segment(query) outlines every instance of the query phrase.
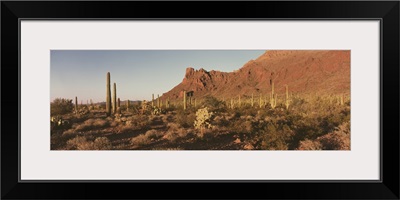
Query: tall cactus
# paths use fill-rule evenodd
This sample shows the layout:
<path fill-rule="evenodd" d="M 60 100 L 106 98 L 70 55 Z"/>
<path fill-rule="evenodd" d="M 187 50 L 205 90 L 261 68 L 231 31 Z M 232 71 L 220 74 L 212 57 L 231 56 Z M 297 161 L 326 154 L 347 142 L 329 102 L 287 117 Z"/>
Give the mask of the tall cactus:
<path fill-rule="evenodd" d="M 271 108 L 275 109 L 274 108 L 276 107 L 277 101 L 277 94 L 274 93 L 274 81 L 275 80 L 271 79 L 271 87 L 270 102 Z"/>
<path fill-rule="evenodd" d="M 183 103 L 184 109 L 185 111 L 187 107 L 186 98 L 186 91 L 184 91 L 183 94 Z"/>
<path fill-rule="evenodd" d="M 160 108 L 161 107 L 160 102 L 160 98 L 158 93 L 157 98 L 157 107 Z"/>
<path fill-rule="evenodd" d="M 106 88 L 106 112 L 107 116 L 110 116 L 111 114 L 111 97 L 110 80 L 110 72 L 107 73 Z"/>
<path fill-rule="evenodd" d="M 154 106 L 154 94 L 152 94 L 152 103 L 151 104 L 153 108 Z"/>
<path fill-rule="evenodd" d="M 197 105 L 195 104 L 197 104 L 196 101 L 197 101 L 195 97 L 194 100 L 194 107 L 195 109 Z"/>
<path fill-rule="evenodd" d="M 240 109 L 241 105 L 241 95 L 239 95 L 238 102 L 238 106 Z"/>
<path fill-rule="evenodd" d="M 271 79 L 271 84 L 272 90 L 271 91 L 273 97 L 275 93 L 274 92 L 274 81 L 275 80 Z"/>
<path fill-rule="evenodd" d="M 276 107 L 277 103 L 277 94 L 272 95 L 272 91 L 271 94 L 270 102 L 271 108 L 275 109 L 274 108 Z"/>
<path fill-rule="evenodd" d="M 114 83 L 113 92 L 113 113 L 116 114 L 117 110 L 117 100 L 116 95 L 117 97 L 116 91 L 117 93 L 116 88 L 116 83 Z"/>
<path fill-rule="evenodd" d="M 166 108 L 169 108 L 170 106 L 169 96 L 166 101 Z"/>
<path fill-rule="evenodd" d="M 76 96 L 75 99 L 75 114 L 78 114 L 78 101 Z"/>
<path fill-rule="evenodd" d="M 120 98 L 118 98 L 117 101 L 117 113 L 120 114 L 121 114 L 120 100 Z"/>
<path fill-rule="evenodd" d="M 289 109 L 290 102 L 288 89 L 288 85 L 284 86 L 286 87 L 286 97 L 285 101 L 286 109 Z"/>
<path fill-rule="evenodd" d="M 128 99 L 126 104 L 127 108 L 128 113 L 129 112 L 130 102 L 130 100 Z"/>
<path fill-rule="evenodd" d="M 232 97 L 231 99 L 231 106 L 230 106 L 232 110 L 234 107 L 234 102 Z"/>
<path fill-rule="evenodd" d="M 259 108 L 262 108 L 262 95 L 260 93 L 259 102 Z"/>
<path fill-rule="evenodd" d="M 343 106 L 344 104 L 344 94 L 342 94 L 340 98 L 340 105 Z"/>
<path fill-rule="evenodd" d="M 251 107 L 254 107 L 254 96 L 252 92 L 251 103 Z"/>

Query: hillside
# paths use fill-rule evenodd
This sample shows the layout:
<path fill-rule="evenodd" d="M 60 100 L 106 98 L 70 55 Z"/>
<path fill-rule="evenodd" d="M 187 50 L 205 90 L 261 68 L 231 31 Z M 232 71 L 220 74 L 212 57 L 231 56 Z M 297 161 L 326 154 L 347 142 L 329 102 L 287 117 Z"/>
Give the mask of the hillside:
<path fill-rule="evenodd" d="M 274 80 L 275 84 L 275 91 L 278 93 L 283 93 L 285 89 L 285 85 L 289 85 L 289 90 L 294 94 L 317 94 L 321 95 L 326 94 L 350 94 L 350 50 L 295 50 L 291 51 L 281 50 L 269 50 L 254 60 L 250 60 L 241 68 L 233 72 L 207 71 L 203 69 L 196 70 L 190 67 L 186 69 L 186 73 L 182 82 L 169 91 L 163 94 L 162 98 L 167 98 L 174 99 L 182 97 L 182 91 L 194 91 L 194 97 L 199 98 L 210 95 L 220 98 L 225 97 L 231 97 L 239 95 L 248 96 L 252 94 L 268 94 L 271 90 L 271 81 Z"/>

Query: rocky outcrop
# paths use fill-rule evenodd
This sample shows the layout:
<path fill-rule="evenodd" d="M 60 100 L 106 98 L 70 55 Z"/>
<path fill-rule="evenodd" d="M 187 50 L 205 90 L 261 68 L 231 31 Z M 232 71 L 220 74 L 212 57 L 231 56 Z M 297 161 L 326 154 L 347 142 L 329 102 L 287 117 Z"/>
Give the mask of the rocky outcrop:
<path fill-rule="evenodd" d="M 275 83 L 275 92 L 283 94 L 286 83 L 292 93 L 298 93 L 302 94 L 306 93 L 329 94 L 350 94 L 350 51 L 345 50 L 333 51 L 311 51 L 299 50 L 287 51 L 275 50 L 273 51 L 267 51 L 256 59 L 248 62 L 241 68 L 232 72 L 224 72 L 212 70 L 208 72 L 202 68 L 197 70 L 191 67 L 188 67 L 182 82 L 169 91 L 163 94 L 163 97 L 168 97 L 172 99 L 179 98 L 181 91 L 194 91 L 194 96 L 200 98 L 207 95 L 211 95 L 220 98 L 224 97 L 228 98 L 240 95 L 247 96 L 251 96 L 252 93 L 257 94 L 270 94 L 272 79 Z"/>

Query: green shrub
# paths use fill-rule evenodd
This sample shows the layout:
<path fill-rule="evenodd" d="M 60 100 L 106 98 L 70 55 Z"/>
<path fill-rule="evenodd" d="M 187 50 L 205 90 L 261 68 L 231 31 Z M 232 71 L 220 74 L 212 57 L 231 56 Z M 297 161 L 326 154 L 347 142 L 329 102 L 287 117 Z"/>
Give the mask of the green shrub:
<path fill-rule="evenodd" d="M 211 111 L 218 111 L 220 112 L 225 111 L 225 103 L 212 96 L 206 96 L 204 99 L 203 105 L 204 107 L 208 107 L 210 110 Z"/>
<path fill-rule="evenodd" d="M 51 115 L 53 116 L 58 115 L 62 115 L 67 114 L 72 112 L 74 108 L 74 106 L 72 102 L 72 99 L 56 98 L 51 104 Z"/>
<path fill-rule="evenodd" d="M 192 127 L 194 122 L 196 118 L 196 115 L 192 112 L 188 110 L 184 111 L 185 110 L 181 109 L 177 111 L 176 118 L 176 122 L 181 126 L 185 128 L 189 128 Z"/>

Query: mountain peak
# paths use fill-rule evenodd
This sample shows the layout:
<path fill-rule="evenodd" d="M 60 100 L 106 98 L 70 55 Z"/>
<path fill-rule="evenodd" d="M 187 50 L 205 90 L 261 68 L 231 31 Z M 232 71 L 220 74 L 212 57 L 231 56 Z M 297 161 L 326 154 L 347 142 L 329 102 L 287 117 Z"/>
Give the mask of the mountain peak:
<path fill-rule="evenodd" d="M 194 98 L 200 98 L 209 95 L 221 98 L 232 98 L 239 95 L 250 96 L 253 94 L 260 94 L 267 95 L 271 90 L 271 81 L 273 78 L 275 85 L 275 92 L 284 94 L 285 90 L 285 85 L 289 85 L 289 91 L 295 93 L 350 94 L 350 51 L 344 50 L 319 50 L 312 51 L 306 50 L 268 50 L 256 59 L 248 61 L 243 67 L 233 72 L 207 71 L 202 68 L 196 70 L 191 67 L 186 68 L 185 76 L 182 82 L 163 95 L 164 97 L 179 98 L 179 94 L 184 90 L 189 91 L 194 91 Z"/>

